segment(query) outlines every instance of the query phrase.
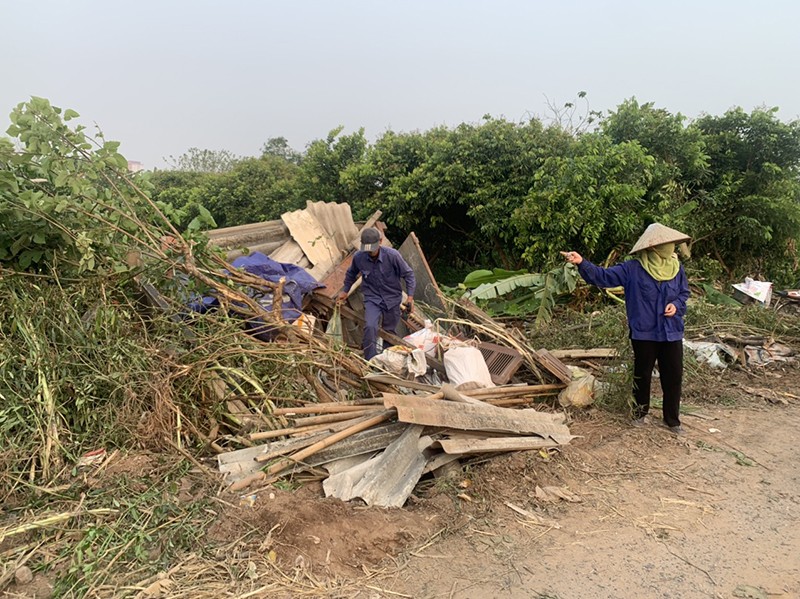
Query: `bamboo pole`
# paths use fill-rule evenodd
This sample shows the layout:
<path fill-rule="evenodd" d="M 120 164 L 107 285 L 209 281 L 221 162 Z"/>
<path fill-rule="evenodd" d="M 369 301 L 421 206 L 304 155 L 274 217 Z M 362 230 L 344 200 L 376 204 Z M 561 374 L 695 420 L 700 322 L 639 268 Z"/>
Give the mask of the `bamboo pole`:
<path fill-rule="evenodd" d="M 380 406 L 368 406 L 356 412 L 334 413 L 295 419 L 295 426 L 305 426 L 322 424 L 352 419 L 356 417 L 365 416 L 376 412 L 383 408 Z"/>
<path fill-rule="evenodd" d="M 365 409 L 364 405 L 352 405 L 330 404 L 325 403 L 312 406 L 307 406 L 295 408 L 277 408 L 273 411 L 273 415 L 288 415 L 337 413 L 362 411 Z"/>
<path fill-rule="evenodd" d="M 560 383 L 558 384 L 547 384 L 505 387 L 494 387 L 463 391 L 461 393 L 477 399 L 489 398 L 512 397 L 512 396 L 534 394 L 544 392 L 560 391 L 567 386 Z"/>
<path fill-rule="evenodd" d="M 548 396 L 557 394 L 554 392 L 550 393 L 543 393 L 538 395 L 524 396 L 526 397 L 506 398 L 491 399 L 485 400 L 488 404 L 499 407 L 508 407 L 532 404 L 536 398 Z"/>
<path fill-rule="evenodd" d="M 291 427 L 255 433 L 251 433 L 249 437 L 251 441 L 256 441 L 275 438 L 301 432 L 306 432 L 314 428 L 310 426 L 300 427 L 294 426 L 296 427 Z"/>

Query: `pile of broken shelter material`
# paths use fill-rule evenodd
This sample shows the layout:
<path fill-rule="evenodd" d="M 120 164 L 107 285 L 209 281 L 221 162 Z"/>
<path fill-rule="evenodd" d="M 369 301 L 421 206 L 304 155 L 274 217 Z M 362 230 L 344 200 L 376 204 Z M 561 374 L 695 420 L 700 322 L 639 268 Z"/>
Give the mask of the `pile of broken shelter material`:
<path fill-rule="evenodd" d="M 532 350 L 522 338 L 494 322 L 472 304 L 448 304 L 440 292 L 416 238 L 412 233 L 398 249 L 415 271 L 418 283 L 415 298 L 419 313 L 406 320 L 398 336 L 380 331 L 387 352 L 396 347 L 422 358 L 423 370 L 370 374 L 360 381 L 363 398 L 350 400 L 323 376 L 315 384 L 319 401 L 275 409 L 271 415 L 281 428 L 266 427 L 250 434 L 250 441 L 263 444 L 218 455 L 220 470 L 226 474 L 231 490 L 243 490 L 307 471 L 323 475 L 325 494 L 347 500 L 358 496 L 370 505 L 401 506 L 422 476 L 454 462 L 462 456 L 553 447 L 569 442 L 571 437 L 562 415 L 535 411 L 528 406 L 542 396 L 557 394 L 571 380 L 569 369 L 545 350 Z M 303 296 L 297 315 L 316 334 L 323 334 L 335 311 L 335 300 L 358 245 L 360 230 L 368 226 L 384 230 L 379 211 L 360 227 L 354 223 L 348 204 L 308 203 L 306 209 L 283 214 L 280 220 L 210 231 L 210 240 L 228 252 L 229 261 L 260 255 L 277 264 L 301 268 L 319 283 Z M 358 348 L 363 324 L 363 303 L 357 291 L 341 309 L 343 342 Z M 464 381 L 464 362 L 452 359 L 460 351 L 474 361 L 476 355 L 485 371 L 473 381 Z M 437 324 L 436 344 L 426 336 L 426 320 Z M 446 381 L 456 379 L 467 383 L 457 388 Z M 460 364 L 461 376 L 454 377 L 453 364 Z"/>

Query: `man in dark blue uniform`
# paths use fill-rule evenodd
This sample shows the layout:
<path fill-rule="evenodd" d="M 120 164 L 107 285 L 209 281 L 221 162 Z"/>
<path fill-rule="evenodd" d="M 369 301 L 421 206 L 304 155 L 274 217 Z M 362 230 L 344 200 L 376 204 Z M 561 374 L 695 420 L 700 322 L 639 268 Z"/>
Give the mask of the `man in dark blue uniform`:
<path fill-rule="evenodd" d="M 381 232 L 374 228 L 366 228 L 361 235 L 361 251 L 356 253 L 350 266 L 346 272 L 343 289 L 337 301 L 345 301 L 358 276 L 362 278 L 361 286 L 365 308 L 365 324 L 362 345 L 364 356 L 368 360 L 377 354 L 376 345 L 379 328 L 394 334 L 400 319 L 400 308 L 402 301 L 402 291 L 401 281 L 405 281 L 407 298 L 406 307 L 410 313 L 413 308 L 413 297 L 415 289 L 415 277 L 413 271 L 397 250 L 387 247 L 381 246 Z"/>

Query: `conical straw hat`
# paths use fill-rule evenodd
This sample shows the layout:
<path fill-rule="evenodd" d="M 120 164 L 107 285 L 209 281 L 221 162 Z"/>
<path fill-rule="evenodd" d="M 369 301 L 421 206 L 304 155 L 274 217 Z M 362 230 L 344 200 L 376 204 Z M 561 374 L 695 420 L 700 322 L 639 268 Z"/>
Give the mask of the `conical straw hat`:
<path fill-rule="evenodd" d="M 673 229 L 659 223 L 653 223 L 647 227 L 630 252 L 630 255 L 642 250 L 666 243 L 679 243 L 691 240 L 691 238 L 685 234 Z"/>

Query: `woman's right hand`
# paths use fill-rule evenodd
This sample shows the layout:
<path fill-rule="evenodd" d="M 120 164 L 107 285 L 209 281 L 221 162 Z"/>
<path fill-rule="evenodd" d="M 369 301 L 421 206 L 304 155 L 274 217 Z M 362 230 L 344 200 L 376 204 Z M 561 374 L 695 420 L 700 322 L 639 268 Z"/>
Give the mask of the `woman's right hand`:
<path fill-rule="evenodd" d="M 573 251 L 563 252 L 563 251 L 559 253 L 566 258 L 564 259 L 568 262 L 575 265 L 580 265 L 583 260 L 582 256 L 578 253 Z"/>

